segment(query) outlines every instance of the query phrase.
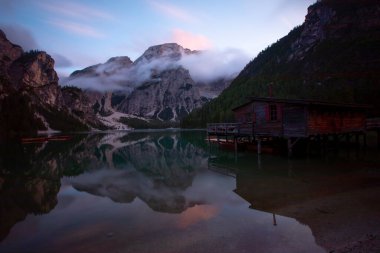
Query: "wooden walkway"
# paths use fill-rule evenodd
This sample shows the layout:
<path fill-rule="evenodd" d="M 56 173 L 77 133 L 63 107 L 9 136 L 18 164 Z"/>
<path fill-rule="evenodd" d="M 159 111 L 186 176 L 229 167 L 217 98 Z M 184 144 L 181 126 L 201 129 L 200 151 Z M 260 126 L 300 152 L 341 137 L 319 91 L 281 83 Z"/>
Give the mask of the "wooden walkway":
<path fill-rule="evenodd" d="M 207 132 L 209 141 L 212 136 L 216 137 L 218 144 L 223 137 L 227 143 L 229 138 L 232 139 L 235 145 L 235 151 L 237 151 L 238 145 L 238 139 L 241 143 L 241 141 L 256 143 L 257 145 L 257 151 L 259 155 L 261 152 L 262 141 L 266 138 L 277 137 L 279 136 L 265 136 L 265 137 L 255 134 L 254 127 L 254 123 L 208 123 L 207 126 Z M 354 135 L 356 139 L 356 143 L 359 143 L 359 137 L 362 137 L 364 145 L 366 145 L 366 138 L 367 132 L 373 131 L 377 132 L 377 140 L 379 149 L 380 147 L 380 118 L 370 118 L 366 120 L 366 126 L 364 130 L 360 132 L 353 132 L 340 134 L 346 137 L 346 140 L 350 140 Z M 291 156 L 293 147 L 300 139 L 301 141 L 302 137 L 284 137 L 283 135 L 283 139 L 287 139 L 288 143 L 288 152 Z M 330 134 L 332 135 L 318 136 L 313 136 L 307 137 L 314 139 L 317 137 L 317 139 L 322 139 L 327 136 L 327 138 L 333 136 L 339 140 L 339 134 Z"/>

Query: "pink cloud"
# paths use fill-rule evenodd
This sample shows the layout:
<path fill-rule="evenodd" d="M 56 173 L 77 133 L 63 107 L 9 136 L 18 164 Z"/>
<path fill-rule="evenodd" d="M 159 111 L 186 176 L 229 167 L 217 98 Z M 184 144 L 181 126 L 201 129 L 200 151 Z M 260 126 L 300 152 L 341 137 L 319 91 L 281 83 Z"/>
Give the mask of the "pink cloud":
<path fill-rule="evenodd" d="M 155 1 L 150 1 L 151 5 L 158 11 L 163 14 L 181 21 L 189 23 L 192 23 L 197 21 L 198 20 L 187 11 L 176 6 L 164 3 L 160 3 Z"/>
<path fill-rule="evenodd" d="M 178 29 L 176 29 L 172 31 L 172 40 L 177 43 L 186 48 L 188 48 L 194 50 L 202 50 L 209 49 L 213 46 L 212 45 L 211 41 L 206 37 L 204 35 L 194 34 Z"/>

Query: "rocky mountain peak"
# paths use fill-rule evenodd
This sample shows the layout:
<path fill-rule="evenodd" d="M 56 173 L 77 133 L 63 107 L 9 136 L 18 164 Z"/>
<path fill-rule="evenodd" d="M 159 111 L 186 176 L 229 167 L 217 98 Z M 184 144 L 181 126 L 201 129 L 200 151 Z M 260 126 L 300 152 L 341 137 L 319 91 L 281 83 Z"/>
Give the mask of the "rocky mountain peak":
<path fill-rule="evenodd" d="M 308 8 L 308 12 L 305 18 L 305 22 L 302 26 L 302 31 L 299 37 L 291 46 L 293 53 L 290 55 L 289 60 L 302 60 L 309 51 L 319 43 L 325 40 L 333 40 L 337 39 L 341 40 L 362 37 L 369 33 L 380 36 L 380 33 L 378 29 L 380 26 L 380 10 L 378 1 L 370 0 L 361 0 L 363 1 L 351 0 L 344 1 L 338 0 L 320 0 Z"/>
<path fill-rule="evenodd" d="M 25 87 L 32 87 L 36 88 L 48 85 L 58 85 L 58 76 L 54 68 L 54 61 L 52 57 L 45 52 L 41 51 L 31 51 L 25 53 L 13 63 L 10 70 L 13 77 L 15 78 L 14 83 L 18 88 Z"/>
<path fill-rule="evenodd" d="M 21 47 L 10 42 L 7 38 L 5 34 L 1 29 L 0 32 L 0 75 L 5 76 L 7 75 L 7 70 L 11 64 L 23 54 L 23 51 Z"/>
<path fill-rule="evenodd" d="M 140 117 L 156 119 L 164 121 L 178 121 L 194 109 L 202 106 L 207 101 L 200 96 L 199 89 L 195 88 L 195 83 L 190 76 L 189 71 L 181 67 L 174 69 L 168 69 L 156 74 L 155 79 L 140 86 L 131 93 L 126 100 L 123 101 L 119 107 L 119 110 Z"/>
<path fill-rule="evenodd" d="M 116 56 L 118 57 L 113 57 L 109 59 L 106 63 L 106 64 L 109 63 L 117 63 L 121 65 L 128 66 L 126 65 L 131 65 L 133 63 L 131 59 L 127 56 Z"/>
<path fill-rule="evenodd" d="M 127 56 L 116 56 L 118 57 L 113 57 L 106 61 L 105 63 L 93 65 L 85 68 L 81 70 L 74 71 L 70 76 L 70 77 L 68 81 L 72 81 L 73 79 L 88 76 L 92 76 L 92 77 L 104 75 L 111 75 L 120 70 L 128 68 L 133 65 L 133 61 Z"/>
<path fill-rule="evenodd" d="M 182 56 L 183 55 L 188 55 L 196 52 L 189 49 L 184 48 L 176 43 L 167 43 L 165 44 L 157 45 L 149 47 L 143 54 L 142 56 L 138 58 L 135 62 L 135 64 L 138 64 L 142 62 L 144 63 L 152 61 L 153 59 L 166 58 L 174 61 L 179 60 Z"/>

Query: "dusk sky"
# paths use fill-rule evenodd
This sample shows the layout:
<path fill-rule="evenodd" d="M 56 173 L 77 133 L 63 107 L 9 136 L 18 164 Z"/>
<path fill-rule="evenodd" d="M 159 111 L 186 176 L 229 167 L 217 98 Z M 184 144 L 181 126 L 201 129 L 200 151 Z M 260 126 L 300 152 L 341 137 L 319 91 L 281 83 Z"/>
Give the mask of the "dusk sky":
<path fill-rule="evenodd" d="M 144 52 L 149 46 L 171 42 L 175 42 L 187 48 L 200 50 L 204 49 L 213 50 L 222 54 L 224 50 L 238 49 L 240 54 L 246 55 L 248 59 L 252 59 L 259 52 L 285 35 L 294 27 L 301 24 L 304 20 L 308 7 L 316 0 L 236 0 L 232 1 L 202 0 L 183 1 L 157 0 L 121 0 L 117 1 L 103 0 L 96 1 L 90 0 L 66 1 L 44 0 L 0 0 L 0 28 L 4 30 L 11 41 L 22 46 L 25 50 L 38 49 L 48 52 L 56 61 L 56 69 L 61 77 L 69 75 L 73 70 L 81 69 L 90 65 L 104 62 L 111 57 L 125 55 L 134 60 Z"/>

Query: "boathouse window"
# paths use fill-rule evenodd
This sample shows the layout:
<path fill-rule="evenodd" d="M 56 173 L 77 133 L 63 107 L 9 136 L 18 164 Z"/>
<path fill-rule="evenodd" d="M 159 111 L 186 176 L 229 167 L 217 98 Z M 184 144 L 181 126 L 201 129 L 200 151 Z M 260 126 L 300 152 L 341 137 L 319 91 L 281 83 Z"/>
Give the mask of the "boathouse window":
<path fill-rule="evenodd" d="M 278 119 L 277 115 L 278 117 L 277 112 L 277 106 L 275 105 L 269 105 L 270 120 L 272 121 L 276 121 Z"/>

